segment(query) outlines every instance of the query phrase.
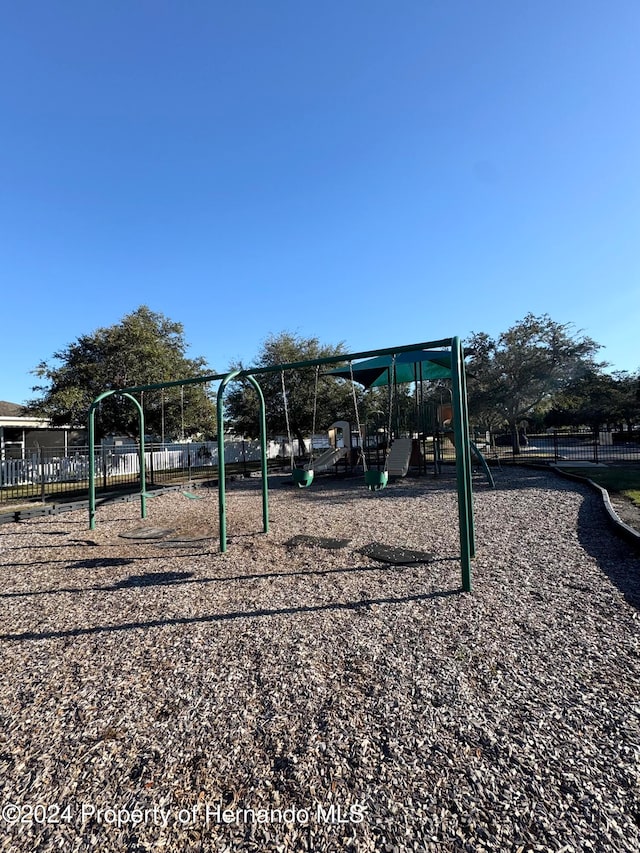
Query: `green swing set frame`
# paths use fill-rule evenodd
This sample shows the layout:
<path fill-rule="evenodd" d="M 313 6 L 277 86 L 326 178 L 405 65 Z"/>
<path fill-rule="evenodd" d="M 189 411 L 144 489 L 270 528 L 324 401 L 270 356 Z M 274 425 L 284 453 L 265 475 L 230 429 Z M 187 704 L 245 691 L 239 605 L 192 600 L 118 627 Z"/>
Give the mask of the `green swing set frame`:
<path fill-rule="evenodd" d="M 137 408 L 139 427 L 140 491 L 140 518 L 146 518 L 145 440 L 144 411 L 134 394 L 149 390 L 219 381 L 217 396 L 217 410 L 219 521 L 220 552 L 227 551 L 227 529 L 224 436 L 224 391 L 231 381 L 248 381 L 256 391 L 259 405 L 261 460 L 263 532 L 267 533 L 269 528 L 266 410 L 263 392 L 256 377 L 262 374 L 347 362 L 352 372 L 352 363 L 357 360 L 391 356 L 393 364 L 399 354 L 415 352 L 418 362 L 427 350 L 436 351 L 440 363 L 445 358 L 449 364 L 452 387 L 453 424 L 456 447 L 456 470 L 460 551 L 463 591 L 472 592 L 471 560 L 475 555 L 475 531 L 473 507 L 471 450 L 469 430 L 464 354 L 460 338 L 456 336 L 440 340 L 264 367 L 183 379 L 169 382 L 141 385 L 107 390 L 98 395 L 91 404 L 88 413 L 89 461 L 89 529 L 95 529 L 96 517 L 95 413 L 101 401 L 112 395 L 118 395 L 128 400 Z M 385 471 L 365 471 L 365 484 L 373 490 L 382 489 Z"/>

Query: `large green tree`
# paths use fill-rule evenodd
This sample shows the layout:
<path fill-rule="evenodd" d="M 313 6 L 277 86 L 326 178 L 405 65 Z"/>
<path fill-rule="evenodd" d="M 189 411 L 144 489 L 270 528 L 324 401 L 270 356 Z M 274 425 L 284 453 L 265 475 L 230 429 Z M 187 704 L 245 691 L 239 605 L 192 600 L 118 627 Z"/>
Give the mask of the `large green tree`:
<path fill-rule="evenodd" d="M 41 362 L 34 372 L 43 382 L 32 389 L 42 396 L 30 402 L 28 409 L 50 419 L 54 425 L 85 426 L 90 404 L 102 391 L 136 385 L 165 382 L 202 375 L 207 367 L 204 358 L 187 358 L 183 325 L 145 306 L 141 306 L 118 323 L 81 336 L 75 341 L 53 354 L 50 360 Z M 176 438 L 199 434 L 209 435 L 215 432 L 214 408 L 203 385 L 189 385 L 158 391 L 146 391 L 143 398 L 145 413 L 146 433 Z M 138 432 L 137 416 L 133 406 L 121 397 L 113 396 L 104 400 L 97 414 L 97 430 L 99 435 L 113 433 L 136 436 Z"/>
<path fill-rule="evenodd" d="M 268 336 L 251 368 L 261 368 L 322 358 L 336 357 L 336 363 L 340 363 L 340 355 L 344 353 L 344 344 L 322 345 L 317 338 L 305 338 L 289 332 Z M 287 371 L 284 376 L 289 425 L 293 437 L 298 439 L 302 451 L 306 452 L 305 439 L 312 431 L 316 367 L 308 367 Z M 341 419 L 354 420 L 352 392 L 350 382 L 325 375 L 332 365 L 320 369 L 317 398 L 316 431 L 323 431 L 333 422 Z M 229 425 L 237 434 L 255 438 L 259 433 L 258 404 L 255 392 L 248 383 L 238 382 L 230 385 L 225 397 L 225 408 L 229 416 Z M 272 434 L 286 434 L 287 429 L 281 373 L 277 371 L 256 376 L 265 397 L 268 431 Z M 229 369 L 248 369 L 247 365 L 236 363 Z"/>
<path fill-rule="evenodd" d="M 536 316 L 530 313 L 495 339 L 484 333 L 474 333 L 465 345 L 470 357 L 467 367 L 470 418 L 479 426 L 490 428 L 506 425 L 511 432 L 515 453 L 520 451 L 519 426 L 526 419 L 551 407 L 556 396 L 565 391 L 581 377 L 598 371 L 603 365 L 595 362 L 594 358 L 600 346 L 592 339 L 572 330 L 571 324 L 563 324 L 553 321 L 548 315 Z"/>

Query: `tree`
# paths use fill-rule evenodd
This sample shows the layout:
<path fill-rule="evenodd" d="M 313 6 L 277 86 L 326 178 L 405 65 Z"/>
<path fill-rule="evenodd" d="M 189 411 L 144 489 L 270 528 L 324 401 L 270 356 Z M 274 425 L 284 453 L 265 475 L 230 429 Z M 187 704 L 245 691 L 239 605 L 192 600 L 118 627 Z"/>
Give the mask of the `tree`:
<path fill-rule="evenodd" d="M 615 386 L 615 412 L 622 426 L 625 423 L 630 436 L 632 435 L 634 426 L 640 423 L 640 373 L 631 374 L 625 371 L 615 371 L 613 375 Z"/>
<path fill-rule="evenodd" d="M 640 420 L 640 375 L 618 370 L 612 374 L 601 372 L 588 372 L 557 398 L 552 408 L 544 418 L 547 426 L 579 426 L 588 425 L 596 432 L 605 425 L 618 428 L 621 432 L 626 426 L 630 438 L 633 434 L 633 428 Z"/>
<path fill-rule="evenodd" d="M 537 317 L 530 313 L 495 340 L 485 333 L 474 333 L 465 346 L 471 357 L 467 367 L 470 418 L 487 428 L 494 428 L 499 423 L 507 425 L 512 435 L 514 452 L 520 452 L 519 426 L 527 417 L 551 407 L 554 397 L 566 389 L 581 376 L 598 371 L 604 365 L 595 363 L 594 356 L 600 346 L 590 338 L 571 331 L 571 325 L 554 322 L 547 314 Z"/>
<path fill-rule="evenodd" d="M 42 397 L 29 402 L 28 410 L 50 419 L 53 425 L 85 426 L 90 403 L 103 391 L 136 385 L 157 383 L 194 377 L 205 372 L 206 362 L 200 357 L 191 360 L 185 356 L 186 347 L 183 326 L 143 305 L 116 324 L 81 336 L 74 342 L 54 353 L 49 362 L 42 361 L 33 372 L 47 383 L 33 387 Z M 146 392 L 143 397 L 146 432 L 177 437 L 197 433 L 211 434 L 215 431 L 214 408 L 203 385 L 190 385 L 179 388 Z M 118 396 L 106 398 L 97 413 L 96 426 L 99 436 L 112 433 L 136 436 L 138 432 L 137 414 L 131 403 Z"/>
<path fill-rule="evenodd" d="M 613 423 L 619 419 L 618 408 L 618 391 L 614 377 L 599 371 L 587 371 L 584 375 L 579 377 L 563 392 L 557 396 L 552 407 L 545 416 L 545 425 L 550 426 L 588 426 L 597 432 L 604 424 Z"/>
<path fill-rule="evenodd" d="M 317 338 L 303 338 L 288 331 L 266 338 L 253 368 L 260 368 L 336 356 L 336 365 L 344 351 L 344 344 L 321 345 Z M 285 384 L 289 424 L 292 434 L 300 443 L 301 452 L 306 453 L 304 436 L 310 434 L 312 429 L 315 380 L 316 372 L 315 366 L 285 372 Z M 325 375 L 332 365 L 327 365 L 326 370 L 321 367 L 319 379 L 316 418 L 316 430 L 325 428 L 337 420 L 354 418 L 351 385 L 343 380 Z M 239 382 L 229 386 L 225 399 L 225 408 L 229 414 L 229 424 L 237 434 L 255 438 L 259 435 L 258 403 L 255 391 L 248 383 Z M 287 432 L 281 373 L 277 372 L 261 374 L 256 377 L 264 394 L 268 428 L 271 434 L 283 434 Z M 230 366 L 230 369 L 248 369 L 241 363 Z"/>

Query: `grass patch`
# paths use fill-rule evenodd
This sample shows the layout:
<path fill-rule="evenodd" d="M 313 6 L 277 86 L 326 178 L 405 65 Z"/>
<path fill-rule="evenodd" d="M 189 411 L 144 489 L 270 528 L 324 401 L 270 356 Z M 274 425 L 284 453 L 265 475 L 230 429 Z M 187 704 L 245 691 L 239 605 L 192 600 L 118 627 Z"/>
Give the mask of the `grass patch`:
<path fill-rule="evenodd" d="M 586 467 L 573 467 L 569 465 L 561 465 L 561 470 L 590 479 L 610 492 L 618 492 L 630 498 L 635 503 L 640 506 L 640 466 L 638 465 L 585 468 Z"/>
<path fill-rule="evenodd" d="M 629 498 L 636 506 L 640 507 L 640 490 L 623 490 L 622 493 L 625 497 Z"/>

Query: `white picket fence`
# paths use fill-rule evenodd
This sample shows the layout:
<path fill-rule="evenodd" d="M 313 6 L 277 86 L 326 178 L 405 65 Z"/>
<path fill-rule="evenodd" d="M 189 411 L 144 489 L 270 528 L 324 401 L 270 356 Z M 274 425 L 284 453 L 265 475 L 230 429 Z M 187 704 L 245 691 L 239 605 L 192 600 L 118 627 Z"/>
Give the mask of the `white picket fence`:
<path fill-rule="evenodd" d="M 7 487 L 40 483 L 70 482 L 87 481 L 89 474 L 89 461 L 88 448 L 79 448 L 70 456 L 62 457 L 43 450 L 25 459 L 9 459 L 0 461 L 0 486 Z M 191 443 L 164 445 L 145 452 L 145 461 L 147 472 L 218 466 L 218 446 L 216 442 Z M 95 471 L 100 476 L 111 478 L 125 478 L 139 474 L 139 455 L 136 445 L 120 445 L 102 449 L 95 455 Z M 261 453 L 259 441 L 236 440 L 225 441 L 225 464 L 259 462 Z M 271 441 L 268 445 L 268 458 L 276 458 L 284 450 L 282 443 Z"/>
<path fill-rule="evenodd" d="M 11 459 L 0 461 L 0 485 L 5 487 L 40 483 L 44 477 L 44 482 L 71 482 L 87 479 L 89 467 L 88 456 L 58 457 L 39 456 L 35 454 L 27 459 Z"/>

